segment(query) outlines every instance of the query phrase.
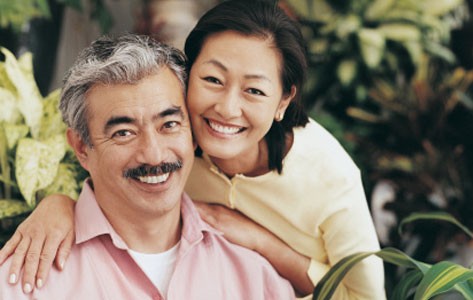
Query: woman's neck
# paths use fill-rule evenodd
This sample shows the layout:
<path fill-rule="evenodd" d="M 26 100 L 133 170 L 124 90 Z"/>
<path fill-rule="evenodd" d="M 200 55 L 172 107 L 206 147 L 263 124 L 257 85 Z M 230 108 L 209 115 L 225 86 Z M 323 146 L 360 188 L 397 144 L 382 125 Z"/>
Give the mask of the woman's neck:
<path fill-rule="evenodd" d="M 210 157 L 211 161 L 218 167 L 220 171 L 224 173 L 227 177 L 231 178 L 238 174 L 242 174 L 246 176 L 253 177 L 261 175 L 269 172 L 268 163 L 268 155 L 267 146 L 265 140 L 263 139 L 254 150 L 247 151 L 247 152 L 236 157 L 228 159 L 222 159 L 214 157 Z"/>
<path fill-rule="evenodd" d="M 249 177 L 256 177 L 267 173 L 270 171 L 268 165 L 269 165 L 268 148 L 265 140 L 263 138 L 255 149 L 244 154 L 241 154 L 237 157 L 229 159 L 221 159 L 213 157 L 210 157 L 211 161 L 218 167 L 220 171 L 224 173 L 227 177 L 231 178 L 238 174 L 242 174 Z M 286 146 L 282 157 L 286 156 L 293 144 L 293 134 L 286 134 Z"/>

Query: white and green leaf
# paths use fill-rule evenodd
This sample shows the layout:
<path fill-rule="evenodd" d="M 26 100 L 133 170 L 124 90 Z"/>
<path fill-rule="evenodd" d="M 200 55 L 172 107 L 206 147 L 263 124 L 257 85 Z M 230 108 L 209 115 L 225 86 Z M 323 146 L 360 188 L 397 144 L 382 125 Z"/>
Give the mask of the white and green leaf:
<path fill-rule="evenodd" d="M 15 164 L 16 166 L 15 173 L 18 185 L 23 196 L 28 204 L 33 207 L 36 203 L 35 195 L 37 191 L 45 188 L 52 183 L 57 173 L 60 161 L 64 156 L 66 149 L 65 139 L 63 135 L 58 135 L 48 140 L 43 142 L 28 138 L 21 139 L 18 144 Z"/>

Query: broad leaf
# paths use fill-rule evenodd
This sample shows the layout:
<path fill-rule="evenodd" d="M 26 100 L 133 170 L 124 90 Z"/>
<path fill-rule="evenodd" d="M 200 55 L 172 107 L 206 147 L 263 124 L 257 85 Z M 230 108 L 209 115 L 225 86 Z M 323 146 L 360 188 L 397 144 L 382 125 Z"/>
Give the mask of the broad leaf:
<path fill-rule="evenodd" d="M 384 55 L 385 51 L 385 39 L 382 33 L 376 30 L 370 29 L 364 28 L 366 29 L 361 29 L 358 33 L 359 45 L 363 59 L 366 65 L 370 68 L 374 68 L 378 67 Z"/>
<path fill-rule="evenodd" d="M 41 101 L 41 96 L 33 76 L 32 72 L 24 73 L 31 68 L 26 65 L 32 65 L 32 60 L 31 53 L 27 53 L 21 58 L 21 65 L 16 59 L 12 53 L 5 48 L 1 48 L 1 52 L 6 56 L 5 65 L 5 69 L 11 82 L 15 86 L 18 104 L 18 108 L 22 114 L 27 124 L 30 128 L 32 136 L 37 139 L 39 133 L 43 107 Z"/>
<path fill-rule="evenodd" d="M 53 181 L 51 185 L 48 186 L 45 190 L 45 196 L 47 195 L 60 193 L 68 196 L 73 199 L 77 199 L 78 197 L 79 184 L 76 179 L 76 173 L 74 169 L 75 166 L 61 163 L 58 170 L 56 177 Z"/>
<path fill-rule="evenodd" d="M 16 96 L 9 90 L 3 87 L 0 87 L 0 122 L 5 121 L 11 123 L 17 123 L 21 119 L 21 115 L 18 109 L 17 105 Z"/>
<path fill-rule="evenodd" d="M 15 171 L 18 185 L 23 196 L 28 204 L 33 207 L 36 203 L 35 194 L 37 191 L 45 188 L 53 182 L 58 170 L 60 160 L 64 157 L 65 151 L 65 139 L 61 134 L 45 142 L 40 142 L 32 139 L 26 138 L 19 141 L 16 156 L 16 169 Z"/>
<path fill-rule="evenodd" d="M 63 134 L 66 130 L 66 126 L 62 119 L 62 116 L 58 108 L 60 96 L 60 90 L 55 90 L 48 95 L 43 101 L 43 116 L 42 116 L 39 139 L 43 140 L 58 134 Z"/>
<path fill-rule="evenodd" d="M 29 130 L 28 126 L 24 125 L 16 125 L 8 123 L 4 123 L 4 126 L 5 132 L 8 148 L 10 150 L 14 148 L 17 144 L 20 139 L 26 137 L 29 131 Z"/>

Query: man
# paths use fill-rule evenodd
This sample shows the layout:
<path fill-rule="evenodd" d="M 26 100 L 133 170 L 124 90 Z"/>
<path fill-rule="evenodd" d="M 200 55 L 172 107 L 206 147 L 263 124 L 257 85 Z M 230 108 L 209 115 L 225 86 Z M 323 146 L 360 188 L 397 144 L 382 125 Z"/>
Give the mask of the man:
<path fill-rule="evenodd" d="M 216 231 L 200 219 L 192 203 L 183 190 L 193 162 L 193 148 L 190 124 L 185 106 L 185 57 L 177 50 L 136 35 L 126 35 L 115 39 L 101 38 L 83 51 L 67 75 L 61 97 L 60 108 L 68 127 L 67 138 L 82 166 L 89 171 L 91 177 L 85 184 L 75 209 L 76 241 L 68 260 L 68 266 L 61 272 L 53 270 L 47 285 L 25 294 L 19 285 L 3 285 L 0 290 L 0 299 L 290 299 L 295 297 L 292 287 L 258 254 L 228 242 Z M 0 267 L 0 278 L 6 278 L 11 260 Z"/>

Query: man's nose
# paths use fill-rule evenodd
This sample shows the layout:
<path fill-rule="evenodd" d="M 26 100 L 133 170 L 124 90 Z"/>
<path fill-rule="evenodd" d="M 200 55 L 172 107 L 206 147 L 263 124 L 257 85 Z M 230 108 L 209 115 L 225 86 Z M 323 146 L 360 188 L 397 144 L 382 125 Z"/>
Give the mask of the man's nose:
<path fill-rule="evenodd" d="M 155 132 L 147 132 L 142 134 L 139 141 L 139 147 L 137 155 L 137 159 L 139 163 L 151 165 L 156 165 L 160 164 L 163 160 L 165 149 L 164 143 L 160 138 L 158 133 L 154 131 Z"/>

